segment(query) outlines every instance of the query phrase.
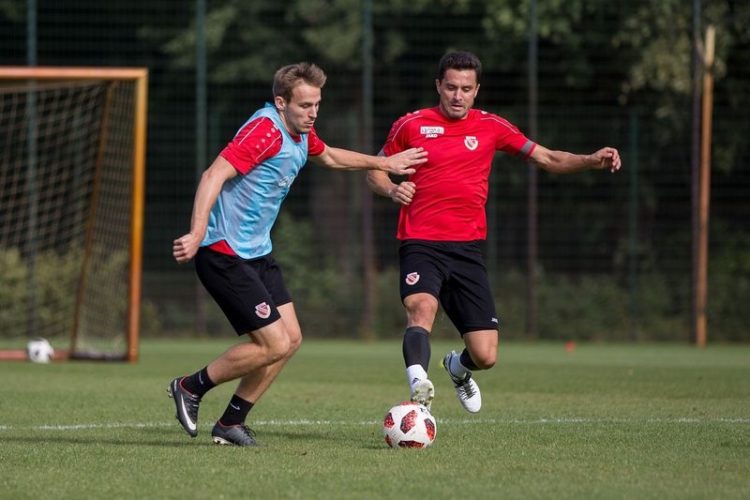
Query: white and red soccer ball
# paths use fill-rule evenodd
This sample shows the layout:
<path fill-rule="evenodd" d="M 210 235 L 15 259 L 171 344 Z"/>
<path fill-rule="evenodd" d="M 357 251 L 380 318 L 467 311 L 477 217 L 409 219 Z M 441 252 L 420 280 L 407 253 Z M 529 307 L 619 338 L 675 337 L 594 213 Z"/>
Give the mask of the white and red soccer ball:
<path fill-rule="evenodd" d="M 435 439 L 437 428 L 435 419 L 426 407 L 417 403 L 406 401 L 393 407 L 386 413 L 383 424 L 383 430 L 385 441 L 391 448 L 422 448 L 429 447 Z"/>

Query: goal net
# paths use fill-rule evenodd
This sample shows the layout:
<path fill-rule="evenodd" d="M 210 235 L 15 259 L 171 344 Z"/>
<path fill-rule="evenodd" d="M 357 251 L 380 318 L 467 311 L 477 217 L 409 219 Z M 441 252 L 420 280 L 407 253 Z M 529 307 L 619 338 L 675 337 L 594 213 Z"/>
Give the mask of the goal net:
<path fill-rule="evenodd" d="M 42 337 L 51 343 L 58 358 L 137 360 L 138 344 L 144 186 L 147 69 L 0 67 L 0 359 L 25 359 L 25 345 L 31 339 Z"/>

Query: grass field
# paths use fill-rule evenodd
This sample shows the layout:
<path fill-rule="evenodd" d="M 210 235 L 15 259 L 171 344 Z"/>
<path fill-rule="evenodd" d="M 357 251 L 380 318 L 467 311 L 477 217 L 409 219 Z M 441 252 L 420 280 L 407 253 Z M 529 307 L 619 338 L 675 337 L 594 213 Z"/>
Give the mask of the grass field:
<path fill-rule="evenodd" d="M 388 450 L 381 437 L 380 424 L 387 407 L 407 397 L 399 343 L 307 341 L 251 415 L 251 423 L 263 448 L 249 449 L 216 446 L 210 442 L 210 428 L 225 407 L 233 388 L 222 386 L 207 394 L 201 407 L 199 436 L 192 440 L 179 427 L 165 389 L 171 377 L 200 368 L 228 345 L 222 341 L 145 341 L 137 365 L 72 362 L 40 365 L 18 362 L 0 363 L 0 498 L 298 498 L 302 499 L 447 498 L 750 498 L 750 346 L 712 346 L 704 350 L 682 345 L 580 345 L 571 353 L 560 344 L 503 344 L 498 367 L 477 376 L 484 400 L 482 412 L 473 416 L 462 411 L 438 359 L 456 343 L 433 342 L 432 377 L 437 389 L 433 412 L 439 425 L 436 443 L 427 450 Z"/>

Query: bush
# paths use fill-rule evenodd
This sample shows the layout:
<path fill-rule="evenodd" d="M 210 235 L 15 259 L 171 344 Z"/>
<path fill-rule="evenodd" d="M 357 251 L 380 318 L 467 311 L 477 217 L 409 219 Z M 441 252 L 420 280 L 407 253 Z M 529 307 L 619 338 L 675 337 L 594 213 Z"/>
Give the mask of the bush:
<path fill-rule="evenodd" d="M 345 337 L 358 336 L 359 322 L 363 293 L 361 283 L 357 280 L 347 280 L 336 267 L 335 263 L 329 256 L 316 253 L 314 248 L 325 248 L 325 245 L 315 246 L 313 226 L 308 222 L 296 221 L 289 215 L 282 213 L 274 230 L 274 258 L 281 264 L 285 281 L 294 301 L 296 311 L 302 326 L 303 335 L 309 335 L 317 337 Z"/>

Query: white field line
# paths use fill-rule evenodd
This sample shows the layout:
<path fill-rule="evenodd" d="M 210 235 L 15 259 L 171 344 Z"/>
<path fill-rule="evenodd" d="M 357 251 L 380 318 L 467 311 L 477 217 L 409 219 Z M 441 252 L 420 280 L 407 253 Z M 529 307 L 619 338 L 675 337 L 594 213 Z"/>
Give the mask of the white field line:
<path fill-rule="evenodd" d="M 586 425 L 609 424 L 648 424 L 652 423 L 671 424 L 734 424 L 745 425 L 750 424 L 750 418 L 736 418 L 722 417 L 710 418 L 679 417 L 675 418 L 618 419 L 594 418 L 552 418 L 530 419 L 485 419 L 477 418 L 455 419 L 438 419 L 440 425 Z M 131 423 L 123 422 L 119 423 L 59 424 L 25 425 L 6 425 L 0 424 L 0 431 L 24 430 L 47 431 L 71 431 L 105 429 L 128 429 L 161 428 L 172 427 L 179 424 L 175 422 L 157 422 Z M 312 420 L 301 419 L 299 420 L 264 420 L 252 421 L 252 427 L 277 426 L 287 427 L 322 426 L 342 426 L 351 425 L 368 426 L 379 425 L 382 421 Z"/>

